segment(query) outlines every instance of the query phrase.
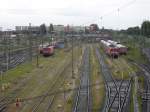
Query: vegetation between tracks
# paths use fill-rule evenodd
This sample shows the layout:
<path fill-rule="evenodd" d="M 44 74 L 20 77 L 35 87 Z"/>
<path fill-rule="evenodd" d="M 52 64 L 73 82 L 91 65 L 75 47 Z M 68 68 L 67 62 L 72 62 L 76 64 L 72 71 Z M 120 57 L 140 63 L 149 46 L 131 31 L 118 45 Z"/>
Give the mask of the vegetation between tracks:
<path fill-rule="evenodd" d="M 2 82 L 4 83 L 16 81 L 17 79 L 22 77 L 28 74 L 29 73 L 30 73 L 35 69 L 40 69 L 36 67 L 36 58 L 34 58 L 32 62 L 26 62 L 20 65 L 15 68 L 8 71 L 3 74 L 3 78 Z M 46 66 L 45 64 L 47 63 L 48 64 L 47 62 L 52 60 L 56 60 L 56 61 L 58 60 L 54 58 L 57 58 L 61 55 L 63 55 L 63 52 L 59 50 L 56 51 L 58 51 L 55 55 L 55 56 L 50 57 L 46 58 L 42 56 L 39 56 L 39 62 L 42 68 Z"/>
<path fill-rule="evenodd" d="M 142 75 L 138 77 L 138 79 L 139 89 L 144 90 L 144 79 L 145 81 L 144 76 L 143 77 Z M 139 94 L 137 94 L 137 96 L 139 107 L 139 111 L 142 112 L 142 96 Z M 139 91 L 138 90 L 138 92 L 139 92 Z"/>
<path fill-rule="evenodd" d="M 119 34 L 114 34 L 113 37 L 115 40 L 119 41 L 124 44 L 124 45 L 128 47 L 128 52 L 126 56 L 123 57 L 129 61 L 133 60 L 137 62 L 138 63 L 147 63 L 148 60 L 147 59 L 145 56 L 144 54 L 143 56 L 142 50 L 144 47 L 148 47 L 149 44 L 150 46 L 149 42 L 150 43 L 149 39 L 145 39 L 144 43 L 143 40 L 143 38 L 146 38 L 141 36 L 136 35 L 136 36 L 131 35 Z"/>
<path fill-rule="evenodd" d="M 93 110 L 91 111 L 96 112 L 97 112 L 101 110 L 103 105 L 103 103 L 105 96 L 105 88 L 103 79 L 99 68 L 100 68 L 98 61 L 97 57 L 96 59 L 95 48 L 94 50 L 93 46 L 91 46 L 91 51 L 90 56 L 91 54 L 90 58 L 91 64 L 91 84 L 93 85 L 91 91 L 92 89 L 92 106 Z"/>
<path fill-rule="evenodd" d="M 130 43 L 126 44 L 126 46 L 127 46 L 129 50 L 128 49 L 128 54 L 125 56 L 124 57 L 128 60 L 130 61 L 133 60 L 139 63 L 147 63 L 148 60 L 147 59 L 142 53 L 141 49 L 135 45 L 135 46 Z"/>
<path fill-rule="evenodd" d="M 130 60 L 128 59 L 127 58 L 128 54 L 125 56 L 120 57 L 117 59 L 111 59 L 110 57 L 106 56 L 106 62 L 111 70 L 112 72 L 113 77 L 116 79 L 129 79 L 130 77 L 135 75 L 135 73 L 139 71 L 137 67 L 134 65 L 128 62 Z M 130 108 L 130 112 L 133 112 L 134 110 L 134 99 L 135 97 L 133 96 L 137 96 L 138 104 L 140 105 L 139 107 L 140 112 L 141 110 L 141 106 L 140 104 L 142 103 L 141 97 L 137 94 L 136 95 L 135 88 L 134 84 L 131 85 L 133 85 L 132 88 L 131 101 Z M 136 53 L 138 53 L 137 57 L 136 58 L 136 59 L 140 59 L 141 57 L 142 56 L 138 54 L 140 53 L 136 51 Z M 141 79 L 141 83 L 143 86 L 143 81 L 145 80 Z M 100 50 L 104 53 L 103 49 L 101 47 Z"/>
<path fill-rule="evenodd" d="M 134 101 L 133 97 L 134 93 L 134 82 L 131 82 L 131 92 L 130 105 L 130 112 L 134 112 Z"/>
<path fill-rule="evenodd" d="M 64 53 L 64 51 L 62 50 L 58 50 L 56 54 L 53 56 L 45 58 L 44 57 L 40 57 L 39 60 L 40 66 L 38 69 L 36 66 L 36 59 L 33 60 L 33 62 L 28 62 L 20 65 L 14 69 L 10 70 L 3 75 L 3 83 L 10 83 L 10 89 L 5 90 L 4 94 L 5 96 L 10 95 L 8 96 L 14 97 L 12 96 L 25 97 L 29 96 L 32 97 L 40 94 L 45 90 L 43 89 L 48 87 L 43 84 L 49 82 L 49 79 L 51 79 L 53 75 L 56 70 L 57 69 L 61 67 L 70 54 L 68 53 Z M 50 76 L 49 71 L 51 71 L 51 75 Z M 41 83 L 42 83 L 43 86 L 41 87 Z M 40 85 L 40 90 L 36 88 L 39 88 Z M 61 61 L 61 65 L 60 67 L 60 63 Z M 28 94 L 31 93 L 32 91 L 32 94 Z M 66 59 L 65 58 L 66 56 Z M 44 80 L 46 81 L 43 81 Z"/>
<path fill-rule="evenodd" d="M 64 51 L 66 50 L 63 50 L 59 51 L 53 56 L 41 59 L 40 68 L 36 68 L 36 67 L 29 72 L 28 75 L 22 76 L 24 75 L 20 75 L 20 77 L 16 77 L 16 81 L 17 80 L 21 78 L 29 77 L 29 80 L 27 80 L 25 86 L 23 83 L 23 87 L 18 87 L 18 89 L 16 89 L 20 91 L 15 91 L 15 96 L 20 97 L 32 97 L 40 95 L 44 93 L 46 93 L 45 92 L 56 76 L 57 73 L 61 71 L 61 69 L 63 69 L 65 63 L 66 63 L 71 60 L 71 53 L 69 52 Z M 80 53 L 80 49 L 78 54 L 77 50 L 78 51 L 75 47 L 76 50 L 74 50 L 75 54 L 74 58 L 79 59 L 78 57 Z M 24 107 L 22 111 L 24 112 L 32 106 L 32 104 L 29 104 Z M 70 73 L 66 73 L 66 75 L 70 76 Z M 22 83 L 21 81 L 18 83 Z M 59 80 L 58 83 L 60 82 Z M 65 80 L 67 80 L 66 78 Z M 57 89 L 59 89 L 58 87 Z M 34 101 L 33 102 L 34 104 Z"/>
<path fill-rule="evenodd" d="M 105 60 L 108 65 L 108 66 L 112 72 L 113 77 L 116 79 L 129 79 L 130 78 L 132 73 L 137 71 L 137 68 L 129 63 L 128 62 L 125 58 L 124 60 L 124 57 L 120 57 L 116 59 L 112 59 L 112 58 L 106 55 L 105 58 Z M 102 47 L 100 45 L 100 51 L 105 54 L 105 53 Z"/>
<path fill-rule="evenodd" d="M 142 41 L 144 40 L 140 39 L 145 37 L 137 36 L 133 36 L 127 35 L 127 38 L 125 39 L 123 39 L 125 43 L 126 47 L 127 46 L 129 50 L 128 49 L 128 54 L 125 56 L 124 57 L 128 62 L 132 62 L 132 61 L 137 63 L 140 64 L 147 64 L 148 62 L 148 58 L 144 55 L 142 51 L 144 49 L 142 48 L 149 47 L 150 44 L 148 43 L 150 42 L 149 39 L 145 39 L 145 42 Z M 139 72 L 140 70 L 137 66 L 133 65 L 132 66 L 133 70 L 138 73 L 138 78 L 139 90 L 144 90 L 144 81 L 145 83 L 144 77 L 143 77 L 141 72 Z M 139 94 L 137 94 L 137 98 L 139 107 L 139 111 L 142 112 L 142 96 Z M 134 89 L 134 86 L 133 87 Z M 134 93 L 133 94 L 134 96 Z"/>
<path fill-rule="evenodd" d="M 63 112 L 61 111 L 67 112 L 71 112 L 73 101 L 73 95 L 74 91 L 69 91 L 71 92 L 67 92 L 57 95 L 54 102 L 53 103 L 51 110 L 51 111 L 56 112 Z M 72 79 L 72 66 L 69 66 L 66 71 L 66 73 L 65 71 L 66 76 L 64 80 L 64 82 L 61 86 L 61 88 L 56 88 L 58 89 L 67 90 L 73 88 L 75 88 L 75 79 Z M 74 59 L 73 65 L 74 63 L 74 76 L 77 78 L 79 74 L 79 70 L 78 69 L 80 68 L 78 68 L 80 65 L 80 59 L 82 48 L 80 48 L 76 47 L 74 50 L 74 55 L 73 59 L 74 57 L 73 61 Z"/>
<path fill-rule="evenodd" d="M 107 57 L 106 59 L 107 65 L 108 63 L 110 70 L 111 68 L 112 74 L 113 75 L 115 79 L 129 79 L 131 77 L 132 73 L 136 72 L 137 69 L 133 66 L 128 63 L 124 58 L 120 57 L 117 59 L 111 59 Z"/>

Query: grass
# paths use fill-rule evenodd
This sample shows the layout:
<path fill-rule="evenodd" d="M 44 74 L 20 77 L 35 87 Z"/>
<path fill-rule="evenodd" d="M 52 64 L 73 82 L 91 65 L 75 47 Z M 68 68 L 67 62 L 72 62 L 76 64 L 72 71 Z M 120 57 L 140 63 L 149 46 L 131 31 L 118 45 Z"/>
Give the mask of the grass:
<path fill-rule="evenodd" d="M 141 39 L 141 38 L 145 38 L 146 39 L 146 43 L 144 45 L 145 47 L 149 47 L 146 45 L 149 45 L 150 47 L 150 39 L 143 37 L 139 35 L 135 36 L 122 34 L 118 35 L 120 34 L 116 34 L 112 36 L 114 37 L 113 38 L 116 40 L 118 40 L 122 42 L 123 44 L 124 45 L 128 47 L 128 52 L 126 56 L 124 56 L 126 59 L 130 61 L 131 60 L 133 60 L 138 63 L 147 63 L 148 60 L 147 59 L 145 56 L 145 55 L 142 54 L 141 48 L 143 43 Z"/>
<path fill-rule="evenodd" d="M 145 81 L 144 76 L 139 76 L 138 78 L 138 82 L 141 89 L 144 90 L 144 79 Z M 142 112 L 142 96 L 138 94 L 138 98 L 139 108 L 140 112 Z"/>
<path fill-rule="evenodd" d="M 113 77 L 116 79 L 123 79 L 121 78 L 125 79 L 129 79 L 131 77 L 130 74 L 137 71 L 137 68 L 129 63 L 128 62 L 124 57 L 125 56 L 121 56 L 117 59 L 113 59 L 110 57 L 106 55 L 105 57 L 105 61 L 107 64 L 112 73 Z M 100 51 L 105 54 L 105 53 L 102 47 L 100 47 Z"/>
<path fill-rule="evenodd" d="M 146 56 L 144 55 L 143 54 L 140 48 L 135 43 L 127 41 L 129 42 L 125 44 L 127 45 L 125 46 L 128 46 L 129 50 L 128 49 L 128 54 L 125 56 L 124 57 L 128 62 L 129 60 L 129 62 L 133 60 L 135 62 L 140 64 L 144 64 L 148 62 L 148 60 Z M 142 76 L 138 76 L 138 82 L 139 84 L 141 89 L 145 88 L 144 87 L 144 77 Z M 139 111 L 142 112 L 142 100 L 141 95 L 137 94 L 137 98 L 139 106 Z M 133 71 L 138 72 L 139 70 L 139 68 L 133 65 L 132 66 Z M 135 95 L 134 92 L 133 95 Z"/>
<path fill-rule="evenodd" d="M 130 73 L 133 71 L 130 69 L 128 69 L 132 67 L 122 58 L 115 59 L 113 60 L 108 57 L 106 57 L 106 61 L 109 67 L 112 72 L 113 77 L 116 79 L 129 79 L 130 77 Z"/>
<path fill-rule="evenodd" d="M 67 92 L 65 96 L 66 96 L 66 100 L 64 102 L 64 95 L 63 93 L 57 96 L 57 98 L 56 98 L 54 103 L 54 107 L 52 107 L 52 111 L 56 112 L 63 111 L 64 108 L 65 110 L 65 112 L 70 112 L 72 110 L 73 102 L 74 95 L 74 91 L 69 91 L 71 92 Z M 71 77 L 72 71 L 72 66 L 69 66 L 67 70 L 67 71 L 64 84 L 60 87 L 62 87 L 67 90 L 73 88 L 75 88 L 75 84 L 76 86 L 75 82 L 79 80 L 77 79 L 72 79 L 72 75 Z M 74 70 L 76 71 L 75 74 L 75 77 L 77 77 L 78 73 L 79 75 L 78 71 L 75 70 L 79 69 L 78 68 L 79 65 L 80 67 L 79 62 L 80 58 L 79 58 L 81 55 L 81 48 L 77 49 L 75 49 L 74 52 Z M 62 106 L 61 110 L 62 109 L 61 111 L 59 107 L 58 109 L 58 105 L 62 105 Z M 70 85 L 67 84 L 71 83 L 70 84 Z"/>
<path fill-rule="evenodd" d="M 138 75 L 138 81 L 140 88 L 144 89 L 144 80 L 145 82 L 144 76 L 140 75 L 139 77 Z"/>
<path fill-rule="evenodd" d="M 15 68 L 8 71 L 3 75 L 3 84 L 8 83 L 10 83 L 11 88 L 15 88 L 15 86 L 20 85 L 24 82 L 21 80 L 27 79 L 27 81 L 23 88 L 22 87 L 18 87 L 19 89 L 22 88 L 19 93 L 16 90 L 15 94 L 21 93 L 19 94 L 22 96 L 28 96 L 31 91 L 34 93 L 34 91 L 32 89 L 34 88 L 36 94 L 35 95 L 39 93 L 39 95 L 42 90 L 43 92 L 45 87 L 46 88 L 48 87 L 44 85 L 44 83 L 49 83 L 49 82 L 52 77 L 48 72 L 51 71 L 51 74 L 55 74 L 53 73 L 57 71 L 55 70 L 62 67 L 65 61 L 64 59 L 69 56 L 71 54 L 67 53 L 65 55 L 64 51 L 60 50 L 58 50 L 55 54 L 54 56 L 48 57 L 46 58 L 42 56 L 39 59 L 40 66 L 42 66 L 41 68 L 37 68 L 36 65 L 36 59 L 32 59 L 34 60 L 32 62 L 28 62 L 20 65 Z M 42 81 L 42 79 L 45 80 L 42 88 L 41 86 L 40 90 L 39 90 L 33 87 L 37 87 L 37 86 L 41 82 L 37 81 L 41 79 Z M 10 93 L 14 92 L 10 89 L 10 91 L 5 91 L 9 93 Z M 68 56 L 66 56 L 67 54 Z M 67 61 L 67 58 L 66 59 Z"/>
<path fill-rule="evenodd" d="M 142 47 L 150 47 L 150 41 L 149 41 L 150 39 L 147 38 L 147 39 L 144 37 L 139 36 L 135 36 L 120 34 L 122 35 L 116 35 L 113 37 L 117 39 L 118 38 L 121 42 L 128 47 L 128 52 L 126 56 L 123 56 L 123 57 L 126 61 L 130 63 L 132 61 L 133 61 L 140 64 L 144 64 L 148 62 L 148 60 L 146 56 L 144 55 L 143 55 L 142 51 Z M 138 76 L 138 81 L 141 89 L 145 88 L 144 87 L 144 77 L 142 76 Z M 134 107 L 133 102 L 133 96 L 137 94 L 135 93 L 134 88 L 134 84 L 132 87 L 132 95 L 133 95 L 131 99 L 131 106 L 130 111 L 133 112 L 134 110 L 133 105 Z M 139 106 L 139 108 L 140 112 L 142 111 L 142 99 L 140 95 L 138 93 L 137 95 Z M 140 71 L 139 70 L 139 68 L 134 65 L 130 64 L 131 68 L 130 66 L 131 71 L 136 72 Z M 143 44 L 142 40 L 140 39 L 144 38 L 143 39 L 145 38 L 146 39 L 146 43 Z"/>
<path fill-rule="evenodd" d="M 91 90 L 92 90 L 92 104 L 93 112 L 96 112 L 101 110 L 102 109 L 105 97 L 105 88 L 102 75 L 100 71 L 100 67 L 98 61 L 97 57 L 96 59 L 95 48 L 94 50 L 92 46 L 91 48 L 90 58 L 91 68 L 91 83 L 94 84 L 94 85 Z"/>
<path fill-rule="evenodd" d="M 130 48 L 130 50 L 126 56 L 118 57 L 120 58 L 116 59 L 113 60 L 108 57 L 106 57 L 106 61 L 108 65 L 112 72 L 113 77 L 116 79 L 122 79 L 122 75 L 121 75 L 123 72 L 123 79 L 127 79 L 130 78 L 130 74 L 128 73 L 135 73 L 139 71 L 139 69 L 134 65 L 129 63 L 128 60 L 129 62 L 128 58 L 129 59 L 140 62 L 140 63 L 144 63 L 146 62 L 142 55 L 141 55 L 139 50 L 136 50 L 136 47 L 134 50 Z M 131 95 L 130 112 L 134 112 L 134 101 L 133 97 L 136 96 L 136 93 L 134 87 L 135 89 L 134 85 L 135 86 L 133 82 L 132 84 Z M 139 105 L 139 108 L 140 112 L 142 111 L 142 104 L 141 106 L 142 101 L 141 96 L 137 95 Z M 141 84 L 143 87 L 144 81 L 143 77 L 140 77 Z M 101 48 L 100 50 L 104 53 L 103 49 Z"/>
<path fill-rule="evenodd" d="M 131 60 L 133 60 L 138 63 L 147 63 L 148 60 L 147 59 L 142 53 L 140 49 L 140 48 L 137 47 L 133 45 L 130 44 L 132 43 L 128 43 L 126 46 L 129 48 L 128 52 L 126 56 L 124 56 L 126 59 L 130 61 Z"/>
<path fill-rule="evenodd" d="M 5 83 L 12 82 L 18 78 L 26 74 L 27 73 L 31 72 L 35 67 L 32 63 L 28 62 L 27 62 L 23 64 L 18 66 L 15 68 L 10 70 L 3 74 L 3 78 L 2 83 Z"/>
<path fill-rule="evenodd" d="M 73 84 L 71 88 L 73 87 L 74 88 L 78 86 L 79 82 L 80 70 L 79 70 L 82 65 L 81 64 L 79 61 L 81 61 L 80 58 L 82 55 L 82 48 L 79 47 L 78 49 L 74 50 L 74 70 L 76 71 L 75 75 L 76 73 L 75 77 L 77 78 L 74 80 L 73 79 Z M 71 91 L 71 92 L 67 94 L 69 94 L 65 104 L 65 112 L 71 112 L 72 110 L 74 97 L 76 93 L 75 91 Z M 68 82 L 72 80 L 68 79 L 69 81 Z"/>
<path fill-rule="evenodd" d="M 132 86 L 131 90 L 131 94 L 132 92 L 131 97 L 131 101 L 130 108 L 130 112 L 134 112 L 134 97 L 137 97 L 139 109 L 139 112 L 142 112 L 142 98 L 138 93 L 137 91 L 139 90 L 135 90 L 135 79 L 132 83 L 132 84 L 131 88 Z M 138 82 L 139 80 L 143 80 L 145 79 L 141 76 L 139 77 L 138 78 Z M 142 85 L 143 87 L 143 84 Z"/>
<path fill-rule="evenodd" d="M 39 68 L 36 68 L 36 62 L 33 61 L 32 65 L 31 63 L 27 63 L 27 68 L 29 67 L 30 69 L 26 71 L 26 69 L 24 66 L 24 64 L 21 65 L 16 68 L 9 71 L 10 73 L 7 72 L 5 77 L 8 82 L 11 80 L 12 84 L 13 83 L 17 81 L 17 83 L 13 84 L 19 87 L 16 88 L 18 88 L 17 91 L 9 91 L 7 95 L 8 97 L 8 94 L 12 96 L 12 93 L 14 93 L 14 97 L 16 96 L 20 98 L 32 97 L 40 95 L 46 92 L 50 87 L 49 87 L 58 75 L 60 71 L 61 72 L 63 68 L 67 63 L 71 61 L 71 54 L 70 52 L 66 52 L 63 50 L 59 50 L 57 51 L 56 51 L 54 56 L 48 57 L 47 58 L 41 57 L 40 60 L 40 66 L 43 66 Z M 23 111 L 25 111 L 29 109 L 33 106 L 32 104 L 27 104 L 23 109 Z M 27 80 L 25 80 L 25 84 L 23 84 L 22 80 L 27 78 L 30 78 Z M 28 65 L 30 64 L 34 67 L 33 68 Z M 17 71 L 17 75 L 16 76 L 16 72 L 13 72 L 14 70 Z M 65 74 L 69 76 L 70 73 L 68 74 L 69 73 Z M 18 72 L 19 69 L 22 73 Z M 21 85 L 23 86 L 18 86 L 18 85 L 22 84 Z M 77 56 L 76 50 L 75 53 Z M 79 58 L 75 57 L 73 58 L 77 58 L 77 59 Z M 17 68 L 20 67 L 20 69 Z M 13 79 L 10 78 L 13 77 Z M 70 70 L 69 67 L 68 69 Z M 9 76 L 12 75 L 14 76 Z M 58 83 L 60 82 L 59 80 Z M 33 103 L 34 104 L 34 100 Z"/>
<path fill-rule="evenodd" d="M 24 77 L 22 76 L 29 74 L 27 73 L 31 73 L 34 69 L 38 69 L 36 66 L 36 58 L 34 58 L 32 62 L 27 62 L 17 66 L 16 68 L 12 69 L 11 69 L 3 74 L 4 78 L 3 76 L 3 83 L 12 82 L 16 80 L 20 77 Z M 50 60 L 55 59 L 52 57 L 58 57 L 60 54 L 62 57 L 63 58 L 64 57 L 62 51 L 57 51 L 59 52 L 54 55 L 56 56 L 46 58 L 42 56 L 40 56 L 39 60 L 39 64 L 42 65 L 46 64 L 48 60 Z M 55 60 L 56 62 L 56 59 Z"/>
<path fill-rule="evenodd" d="M 131 87 L 131 93 L 130 106 L 130 112 L 134 112 L 134 103 L 133 99 L 134 91 L 134 82 L 130 83 L 132 84 Z"/>
<path fill-rule="evenodd" d="M 137 99 L 138 99 L 139 108 L 139 112 L 142 112 L 142 100 L 141 96 L 138 95 Z"/>

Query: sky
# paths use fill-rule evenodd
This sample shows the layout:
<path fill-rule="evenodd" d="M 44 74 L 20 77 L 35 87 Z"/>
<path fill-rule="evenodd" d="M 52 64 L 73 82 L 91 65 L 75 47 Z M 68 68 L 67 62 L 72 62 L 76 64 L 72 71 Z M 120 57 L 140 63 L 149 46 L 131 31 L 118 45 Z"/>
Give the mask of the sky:
<path fill-rule="evenodd" d="M 90 25 L 90 24 L 94 23 L 98 24 L 100 28 L 103 26 L 106 28 L 117 29 L 125 29 L 132 26 L 140 26 L 143 20 L 150 20 L 150 0 L 0 0 L 0 27 L 3 27 L 3 31 L 5 29 L 14 29 L 15 27 L 16 26 L 27 25 L 30 23 L 35 26 L 38 25 L 45 23 L 47 26 L 51 23 L 56 24 L 60 24 L 67 25 L 67 24 L 75 26 L 79 25 L 84 26 Z"/>

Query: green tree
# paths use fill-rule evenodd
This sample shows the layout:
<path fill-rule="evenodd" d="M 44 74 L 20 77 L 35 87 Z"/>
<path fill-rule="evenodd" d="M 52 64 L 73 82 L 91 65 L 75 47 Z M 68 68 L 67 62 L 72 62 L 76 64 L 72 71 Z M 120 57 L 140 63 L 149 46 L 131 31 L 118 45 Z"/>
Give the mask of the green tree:
<path fill-rule="evenodd" d="M 40 26 L 40 34 L 45 35 L 47 33 L 46 26 L 47 25 L 43 24 L 41 25 Z"/>
<path fill-rule="evenodd" d="M 140 30 L 139 26 L 135 26 L 137 27 L 129 27 L 126 32 L 127 32 L 127 34 L 135 35 L 139 35 L 140 34 Z"/>
<path fill-rule="evenodd" d="M 144 21 L 141 26 L 141 31 L 142 35 L 149 37 L 150 37 L 150 21 Z"/>

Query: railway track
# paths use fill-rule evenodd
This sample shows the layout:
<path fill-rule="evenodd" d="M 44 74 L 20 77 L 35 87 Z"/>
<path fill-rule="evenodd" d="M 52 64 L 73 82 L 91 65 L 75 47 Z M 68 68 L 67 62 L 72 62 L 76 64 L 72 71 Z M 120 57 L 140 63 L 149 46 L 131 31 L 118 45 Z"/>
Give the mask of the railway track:
<path fill-rule="evenodd" d="M 129 101 L 130 93 L 129 95 L 131 88 L 131 80 L 129 81 L 130 80 L 124 81 L 123 79 L 121 80 L 114 80 L 114 78 L 113 78 L 111 73 L 108 68 L 104 60 L 105 60 L 103 55 L 101 54 L 100 53 L 98 48 L 96 48 L 96 54 L 98 59 L 101 66 L 101 71 L 102 69 L 103 76 L 105 80 L 106 96 L 105 105 L 103 109 L 103 112 L 110 112 L 108 111 L 115 112 L 126 112 L 125 109 L 126 105 L 127 107 L 127 102 Z"/>
<path fill-rule="evenodd" d="M 33 106 L 31 110 L 33 111 L 31 112 L 38 112 L 39 109 L 42 103 L 45 102 L 46 99 L 48 99 L 47 105 L 48 105 L 45 112 L 49 112 L 50 110 L 56 95 L 47 96 L 49 95 L 47 94 L 53 93 L 58 91 L 58 90 L 62 85 L 63 84 L 66 77 L 64 76 L 66 76 L 65 73 L 66 69 L 68 69 L 71 64 L 71 62 L 67 64 L 66 65 L 62 70 L 61 70 L 56 73 L 57 74 L 59 75 L 56 75 L 56 79 L 52 82 L 54 83 L 51 83 L 50 87 L 46 93 L 44 93 L 41 97 L 34 99 L 37 100 L 38 100 Z M 15 98 L 11 99 L 13 98 L 6 97 L 4 97 L 0 99 L 0 112 L 5 112 L 6 109 L 9 104 L 16 103 Z M 57 84 L 58 83 L 60 84 Z"/>
<path fill-rule="evenodd" d="M 4 111 L 5 107 L 6 109 L 5 105 L 4 100 L 5 102 L 5 97 L 4 97 L 0 99 L 0 112 L 3 111 Z"/>
<path fill-rule="evenodd" d="M 150 66 L 146 64 L 142 64 L 144 65 L 140 65 L 141 67 L 145 69 L 149 74 L 150 72 Z"/>
<path fill-rule="evenodd" d="M 70 66 L 71 68 L 70 64 L 71 66 L 71 60 L 69 63 L 65 63 L 65 65 L 64 65 L 65 67 L 62 67 L 62 69 L 56 72 L 56 76 L 54 77 L 57 77 L 51 84 L 49 87 L 49 88 L 46 93 L 45 93 L 40 97 L 36 99 L 39 99 L 38 102 L 36 102 L 32 108 L 32 110 L 33 112 L 37 112 L 39 109 L 42 103 L 46 101 L 46 99 L 48 99 L 47 106 L 45 109 L 46 109 L 45 112 L 46 112 L 50 111 L 54 101 L 56 95 L 48 96 L 50 94 L 58 91 L 58 90 L 62 85 L 66 77 L 65 73 L 66 74 L 68 74 L 64 72 L 67 70 Z M 0 109 L 2 110 L 1 107 L 2 109 L 4 105 L 6 109 L 7 108 L 9 104 L 15 103 L 15 97 L 12 99 L 11 99 L 5 103 L 5 105 L 0 104 Z M 22 103 L 22 106 L 26 105 L 24 104 L 26 103 Z M 4 101 L 0 100 L 1 101 L 3 102 L 0 102 L 4 104 Z M 48 69 L 44 70 L 47 71 L 48 71 Z M 30 101 L 32 102 L 31 99 Z M 40 74 L 42 74 L 41 72 Z M 56 84 L 57 83 L 59 84 Z M 2 111 L 3 112 L 4 110 Z"/>
<path fill-rule="evenodd" d="M 57 99 L 57 94 L 51 95 L 49 96 L 50 93 L 54 93 L 59 91 L 59 89 L 63 89 L 62 85 L 65 83 L 65 79 L 69 76 L 66 75 L 68 74 L 67 71 L 70 71 L 72 62 L 70 61 L 64 68 L 63 70 L 59 70 L 57 74 L 58 74 L 57 77 L 50 86 L 50 87 L 43 97 L 40 98 L 38 103 L 33 106 L 32 111 L 33 112 L 43 111 L 43 110 L 40 109 L 40 105 L 42 107 L 44 103 L 46 106 L 45 108 L 44 108 L 44 112 L 51 112 L 52 110 L 53 105 L 55 102 L 56 97 Z M 60 90 L 63 91 L 65 90 Z M 75 59 L 74 61 L 76 61 Z"/>
<path fill-rule="evenodd" d="M 9 62 L 8 63 L 8 69 L 10 69 L 14 68 L 20 64 L 26 62 L 24 61 L 28 60 L 29 56 L 29 50 L 28 49 L 30 48 L 21 48 L 23 49 L 19 49 L 15 51 L 11 51 L 8 55 L 9 55 L 8 58 Z M 2 52 L 0 55 L 0 60 L 1 64 L 0 67 L 0 71 L 4 71 L 3 72 L 7 71 L 7 66 L 6 68 L 7 64 L 6 59 L 6 54 L 5 56 Z M 34 46 L 33 48 L 35 48 Z"/>
<path fill-rule="evenodd" d="M 144 86 L 145 84 L 144 90 L 142 90 L 140 91 L 142 99 L 142 111 L 145 112 L 150 112 L 150 68 L 149 64 L 140 64 L 134 61 L 135 60 L 130 60 L 129 58 L 129 62 L 132 64 L 137 66 L 141 71 L 144 77 L 145 81 L 143 82 L 145 83 Z"/>
<path fill-rule="evenodd" d="M 0 100 L 0 112 L 4 112 L 6 109 L 8 105 L 11 101 L 10 99 L 12 98 L 6 97 L 1 97 Z"/>
<path fill-rule="evenodd" d="M 43 112 L 48 112 L 50 111 L 54 101 L 57 94 L 50 95 L 48 94 L 54 93 L 59 91 L 59 89 L 62 85 L 63 84 L 66 77 L 66 73 L 65 75 L 66 70 L 70 67 L 71 63 L 70 61 L 69 63 L 65 64 L 65 67 L 59 71 L 57 72 L 55 77 L 56 77 L 52 83 L 50 85 L 49 89 L 44 93 L 40 96 L 36 97 L 32 99 L 32 98 L 27 99 L 23 100 L 23 99 L 19 102 L 22 102 L 22 106 L 21 109 L 22 107 L 21 111 L 25 105 L 28 101 L 31 101 L 30 104 L 31 105 L 33 106 L 30 108 L 29 108 L 31 112 L 38 112 L 42 104 L 43 107 L 43 103 L 44 105 L 45 103 L 47 107 L 44 106 L 45 107 L 45 111 Z M 6 109 L 9 104 L 17 103 L 16 102 L 14 97 L 12 98 L 6 98 L 8 97 L 1 99 L 0 102 L 1 102 L 0 105 L 0 112 L 4 112 L 6 111 L 1 109 L 4 107 Z M 8 101 L 5 100 L 8 99 Z M 31 104 L 35 103 L 34 104 L 34 105 Z"/>
<path fill-rule="evenodd" d="M 150 69 L 149 65 L 144 64 L 140 65 L 139 65 L 135 63 L 135 64 L 139 66 L 142 71 L 144 72 L 144 76 L 146 81 L 145 85 L 146 83 L 146 86 L 144 92 L 142 93 L 143 107 L 143 111 L 148 112 L 150 111 Z"/>
<path fill-rule="evenodd" d="M 59 88 L 61 88 L 65 80 L 66 76 L 66 74 L 65 74 L 68 68 L 70 67 L 71 63 L 69 62 L 64 68 L 63 70 L 59 72 L 56 78 L 50 86 L 46 93 L 45 92 L 45 96 L 41 97 L 37 103 L 32 107 L 32 112 L 38 112 L 42 103 L 46 102 L 47 106 L 48 107 L 46 107 L 44 112 L 49 112 L 50 111 L 53 104 L 55 100 L 56 96 L 57 95 L 47 96 L 48 94 L 59 90 Z"/>
<path fill-rule="evenodd" d="M 131 89 L 131 80 L 124 81 L 122 80 L 120 81 L 118 81 L 116 82 L 121 84 L 117 84 L 119 89 L 118 88 L 119 92 L 120 93 L 118 93 L 111 88 L 111 91 L 110 98 L 109 98 L 111 102 L 109 104 L 108 111 L 112 110 L 110 111 L 112 112 L 126 112 L 130 110 L 126 110 L 130 108 L 126 108 L 124 107 L 129 107 L 128 102 L 130 98 L 130 94 L 129 93 Z"/>
<path fill-rule="evenodd" d="M 91 111 L 90 96 L 90 78 L 89 80 L 90 74 L 90 63 L 89 52 L 89 48 L 86 48 L 84 51 L 83 60 L 82 65 L 83 65 L 82 67 L 80 79 L 80 83 L 79 81 L 80 84 L 77 90 L 77 93 L 74 100 L 73 109 L 72 111 L 75 112 L 89 112 Z"/>
<path fill-rule="evenodd" d="M 117 80 L 117 83 L 120 83 L 119 90 L 119 94 L 116 94 L 115 98 L 114 96 L 114 100 L 113 102 L 115 105 L 115 100 L 119 100 L 118 103 L 119 103 L 118 108 L 119 106 L 118 111 L 118 112 L 122 112 L 124 109 L 125 112 L 130 110 L 126 110 L 130 108 L 130 102 L 129 98 L 130 100 L 131 90 L 130 92 L 131 88 L 131 84 L 132 78 L 131 78 L 127 80 L 123 80 L 124 76 L 124 70 L 128 69 L 126 68 L 124 68 L 120 67 L 120 63 L 119 65 L 114 59 L 113 62 L 120 72 L 121 74 L 119 75 L 122 75 L 122 80 Z M 131 74 L 128 70 L 129 75 L 131 75 Z M 121 59 L 120 61 L 122 61 Z M 124 108 L 125 107 L 127 108 Z"/>

